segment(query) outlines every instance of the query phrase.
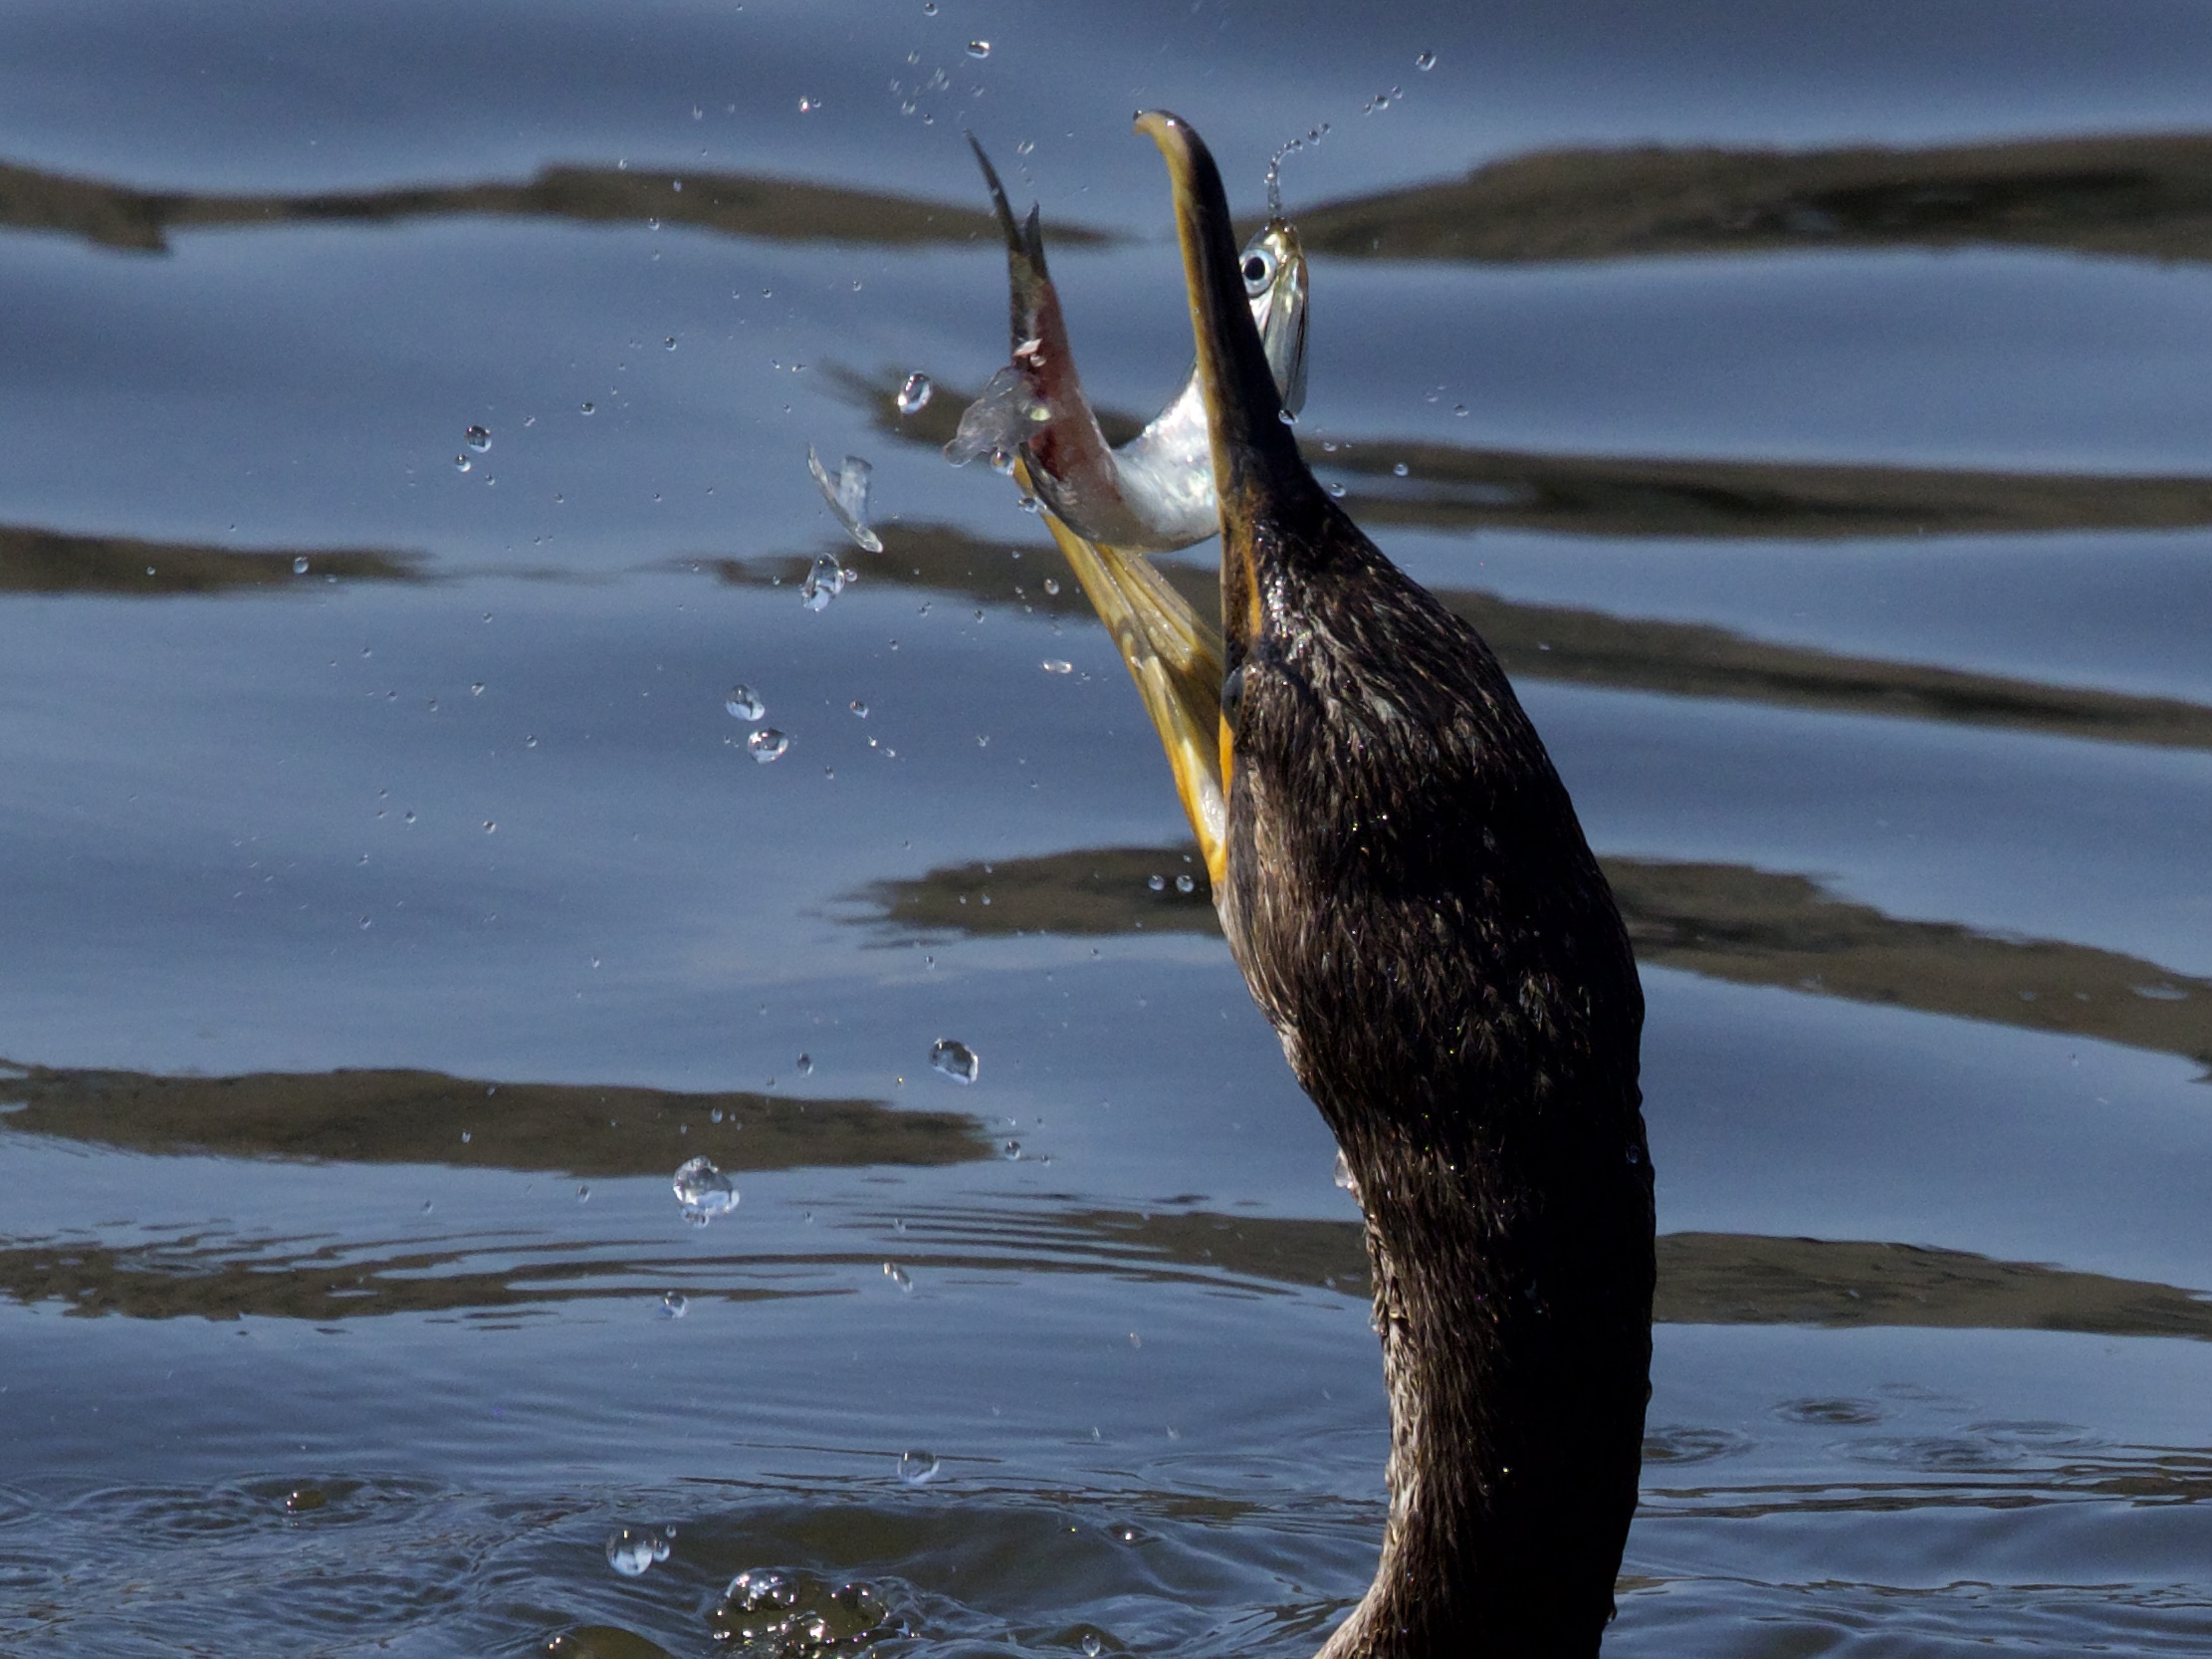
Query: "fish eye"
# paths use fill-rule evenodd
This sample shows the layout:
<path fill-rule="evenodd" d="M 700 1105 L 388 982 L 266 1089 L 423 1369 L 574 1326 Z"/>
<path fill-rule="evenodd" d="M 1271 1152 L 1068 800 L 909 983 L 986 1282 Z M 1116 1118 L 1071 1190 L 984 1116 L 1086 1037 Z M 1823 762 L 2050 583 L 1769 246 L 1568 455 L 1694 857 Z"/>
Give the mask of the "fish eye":
<path fill-rule="evenodd" d="M 1274 272 L 1274 262 L 1264 250 L 1257 250 L 1247 254 L 1242 263 L 1241 272 L 1248 291 L 1256 293 L 1270 281 Z"/>

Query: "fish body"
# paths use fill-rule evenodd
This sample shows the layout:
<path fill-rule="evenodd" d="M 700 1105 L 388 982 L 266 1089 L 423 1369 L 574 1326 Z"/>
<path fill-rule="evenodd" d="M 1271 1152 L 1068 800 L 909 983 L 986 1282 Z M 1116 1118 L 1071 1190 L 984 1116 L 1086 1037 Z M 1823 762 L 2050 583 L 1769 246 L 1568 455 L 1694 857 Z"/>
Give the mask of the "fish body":
<path fill-rule="evenodd" d="M 1011 358 L 968 409 L 946 454 L 958 464 L 981 455 L 1020 459 L 1038 500 L 1079 537 L 1129 554 L 1174 551 L 1218 533 L 1219 524 L 1207 419 L 1196 367 L 1179 393 L 1136 437 L 1117 449 L 1109 444 L 1085 395 L 1069 345 L 1065 319 L 1045 262 L 1037 209 L 1017 222 L 994 166 L 972 137 L 1007 246 Z M 1295 228 L 1278 214 L 1247 242 L 1239 258 L 1246 294 L 1286 410 L 1295 414 L 1305 392 L 1307 267 Z"/>

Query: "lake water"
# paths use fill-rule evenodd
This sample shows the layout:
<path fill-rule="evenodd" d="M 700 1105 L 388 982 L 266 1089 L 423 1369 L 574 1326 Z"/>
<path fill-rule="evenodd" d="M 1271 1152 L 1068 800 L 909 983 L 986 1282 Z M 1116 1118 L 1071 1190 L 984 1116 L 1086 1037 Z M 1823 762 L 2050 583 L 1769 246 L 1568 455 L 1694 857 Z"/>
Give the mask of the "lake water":
<path fill-rule="evenodd" d="M 0 1650 L 10 1654 L 1304 1654 L 1363 1591 L 1380 1538 L 1386 1418 L 1354 1205 L 1331 1181 L 1332 1145 L 1227 959 L 1160 751 L 1112 647 L 1009 483 L 937 448 L 1004 352 L 1004 270 L 963 127 L 1038 202 L 1092 397 L 1141 416 L 1179 383 L 1191 346 L 1162 168 L 1129 112 L 1166 105 L 1205 132 L 1247 213 L 1276 146 L 1329 123 L 1280 175 L 1314 250 L 1308 455 L 1390 554 L 1480 625 L 1512 669 L 1631 918 L 1651 1008 L 1644 1063 L 1662 1233 L 1652 1432 L 1610 1654 L 2205 1653 L 2212 1639 L 2212 34 L 2193 5 L 1272 6 L 886 4 L 20 5 L 0 19 Z M 845 542 L 806 472 L 805 448 L 871 460 L 881 556 Z M 698 1155 L 729 1174 L 736 1208 L 687 1222 L 670 1183 Z M 856 578 L 818 612 L 798 588 L 824 554 Z M 932 1066 L 940 1039 L 980 1057 L 973 1083 Z M 940 389 L 903 419 L 891 395 L 915 371 Z M 1167 564 L 1203 599 L 1210 547 Z"/>

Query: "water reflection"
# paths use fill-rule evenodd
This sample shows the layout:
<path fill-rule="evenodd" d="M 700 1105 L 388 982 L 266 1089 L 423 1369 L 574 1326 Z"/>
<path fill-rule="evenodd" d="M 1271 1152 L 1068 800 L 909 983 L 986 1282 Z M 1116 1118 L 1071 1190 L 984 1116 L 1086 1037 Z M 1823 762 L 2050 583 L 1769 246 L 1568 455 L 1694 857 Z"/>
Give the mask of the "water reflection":
<path fill-rule="evenodd" d="M 897 1110 L 878 1100 L 793 1098 L 749 1091 L 690 1093 L 631 1086 L 483 1081 L 418 1070 L 374 1069 L 198 1077 L 35 1066 L 0 1068 L 1 1132 L 49 1135 L 146 1153 L 212 1152 L 225 1155 L 356 1162 L 440 1164 L 590 1176 L 666 1175 L 691 1158 L 709 1153 L 721 1168 L 751 1171 L 864 1165 L 940 1166 L 990 1157 L 991 1147 L 977 1119 L 951 1111 Z"/>
<path fill-rule="evenodd" d="M 164 595 L 297 587 L 308 581 L 421 582 L 428 580 L 427 560 L 413 553 L 334 549 L 255 551 L 118 536 L 94 536 L 26 526 L 0 526 L 0 592 L 86 592 L 121 595 Z"/>
<path fill-rule="evenodd" d="M 1864 146 L 1813 150 L 1668 148 L 1547 150 L 1488 164 L 1460 179 L 1330 202 L 1300 212 L 1299 226 L 1310 250 L 1354 259 L 1531 262 L 1723 253 L 1771 253 L 1794 248 L 2019 246 L 2168 261 L 2212 258 L 2212 133 L 2177 132 L 1918 147 Z"/>
<path fill-rule="evenodd" d="M 1511 600 L 1479 590 L 1437 588 L 1436 597 L 1474 624 L 1515 679 L 1553 680 L 1892 718 L 1925 719 L 2165 747 L 2212 748 L 2212 705 L 1984 673 L 1936 664 L 1862 657 L 1750 637 L 1736 630 L 1709 624 L 1623 616 L 1580 607 Z M 1088 613 L 1075 584 L 1059 582 L 1052 549 L 989 539 L 947 524 L 889 525 L 883 553 L 843 555 L 861 580 L 915 588 L 1032 614 L 1082 620 Z M 799 587 L 816 557 L 785 555 L 684 562 L 730 583 Z M 1211 570 L 1168 562 L 1159 571 L 1205 616 L 1218 613 L 1218 583 Z"/>
<path fill-rule="evenodd" d="M 105 247 L 145 252 L 166 252 L 173 233 L 185 230 L 250 229 L 305 223 L 382 223 L 415 218 L 465 215 L 555 219 L 583 223 L 653 224 L 787 242 L 821 241 L 881 245 L 962 244 L 995 233 L 991 215 L 975 208 L 820 182 L 760 174 L 618 166 L 551 165 L 520 184 L 494 181 L 347 191 L 226 194 L 152 190 L 0 162 L 0 228 L 71 234 Z M 1055 227 L 1056 238 L 1071 244 L 1103 242 L 1103 233 L 1072 225 Z"/>
<path fill-rule="evenodd" d="M 1602 856 L 1640 961 L 1732 981 L 2088 1038 L 2172 1053 L 2212 1066 L 2212 982 L 2115 952 L 2066 942 L 1994 936 L 1953 923 L 1899 918 L 1836 897 L 1810 876 L 1725 864 L 1701 864 Z M 1108 934 L 1146 930 L 1217 933 L 1204 868 L 1189 845 L 1095 848 L 940 868 L 919 877 L 877 881 L 854 895 L 854 919 L 920 935 Z M 1193 875 L 1192 891 L 1153 881 L 1163 870 Z M 989 892 L 989 906 L 968 901 Z"/>
<path fill-rule="evenodd" d="M 1748 538 L 1805 541 L 2085 530 L 2172 529 L 2212 524 L 2212 482 L 2196 475 L 2120 475 L 1781 461 L 1549 453 L 1471 446 L 1383 435 L 1315 432 L 1299 437 L 1305 460 L 1322 478 L 1343 483 L 1345 507 L 1363 524 L 1458 533 L 1508 527 L 1575 535 L 1663 540 Z M 831 364 L 825 372 L 838 394 L 865 411 L 877 432 L 923 445 L 940 445 L 952 435 L 967 392 L 950 387 L 936 407 L 901 416 L 887 379 Z M 1095 410 L 1109 442 L 1125 443 L 1144 422 L 1123 409 Z"/>

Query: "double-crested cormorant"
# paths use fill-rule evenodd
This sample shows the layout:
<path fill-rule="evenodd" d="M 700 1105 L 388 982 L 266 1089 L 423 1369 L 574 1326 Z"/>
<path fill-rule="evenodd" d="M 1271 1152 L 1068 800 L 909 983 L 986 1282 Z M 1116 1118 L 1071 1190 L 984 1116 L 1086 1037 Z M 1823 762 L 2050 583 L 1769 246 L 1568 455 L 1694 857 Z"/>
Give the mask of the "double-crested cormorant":
<path fill-rule="evenodd" d="M 1130 553 L 1170 552 L 1206 539 L 1218 531 L 1206 410 L 1195 365 L 1179 395 L 1127 443 L 1111 448 L 1081 387 L 1058 296 L 1048 273 L 1037 209 L 1018 222 L 989 156 L 971 133 L 969 141 L 985 174 L 1006 248 L 1009 284 L 1009 359 L 965 413 L 946 454 L 957 463 L 995 452 L 1022 458 L 1025 481 L 1046 508 L 1078 536 Z M 1278 213 L 1246 242 L 1237 264 L 1243 292 L 1284 404 L 1294 412 L 1304 400 L 1307 265 L 1295 229 Z"/>
<path fill-rule="evenodd" d="M 1144 563 L 1052 527 L 1119 640 L 1169 752 L 1235 961 L 1342 1150 L 1364 1213 L 1392 1420 L 1387 1531 L 1375 1583 L 1323 1649 L 1323 1658 L 1590 1654 L 1598 1649 L 1638 1489 L 1654 1278 L 1654 1191 L 1637 1077 L 1643 1000 L 1624 925 L 1552 764 L 1493 655 L 1474 630 L 1392 565 L 1317 484 L 1301 459 L 1245 301 L 1220 177 L 1204 143 L 1177 117 L 1140 116 L 1171 170 L 1219 505 L 1223 638 L 1218 647 Z"/>

